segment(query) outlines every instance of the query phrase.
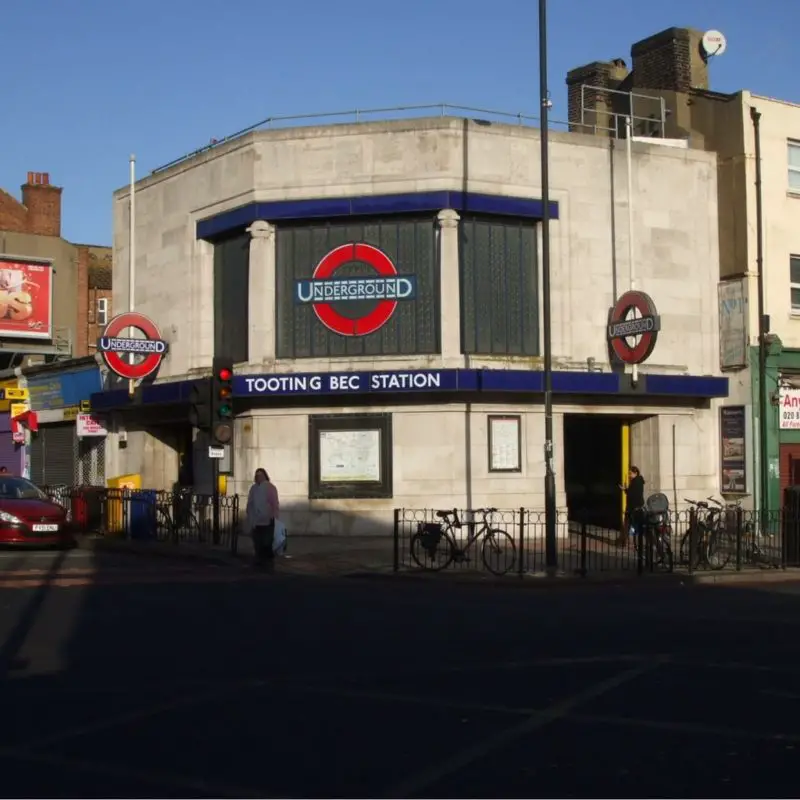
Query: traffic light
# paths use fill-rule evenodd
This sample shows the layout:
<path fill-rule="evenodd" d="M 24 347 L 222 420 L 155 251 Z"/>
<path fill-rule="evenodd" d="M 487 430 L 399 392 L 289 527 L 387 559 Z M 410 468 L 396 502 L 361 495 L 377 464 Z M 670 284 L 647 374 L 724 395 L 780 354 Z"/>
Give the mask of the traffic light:
<path fill-rule="evenodd" d="M 206 379 L 194 381 L 190 387 L 189 399 L 190 403 L 189 415 L 191 424 L 195 427 L 204 430 L 210 429 L 211 425 L 210 388 L 209 382 Z"/>
<path fill-rule="evenodd" d="M 211 438 L 213 443 L 217 445 L 225 445 L 230 443 L 233 437 L 233 393 L 232 389 L 233 373 L 233 361 L 228 358 L 214 356 L 212 365 L 213 371 L 211 385 Z"/>

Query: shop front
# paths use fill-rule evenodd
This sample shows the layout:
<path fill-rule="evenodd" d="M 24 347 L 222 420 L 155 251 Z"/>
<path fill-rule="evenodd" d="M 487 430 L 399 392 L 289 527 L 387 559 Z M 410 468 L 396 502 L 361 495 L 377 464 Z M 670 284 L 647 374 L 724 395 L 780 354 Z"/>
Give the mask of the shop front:
<path fill-rule="evenodd" d="M 26 377 L 31 409 L 36 415 L 38 431 L 31 435 L 30 454 L 30 478 L 39 485 L 105 485 L 105 452 L 106 430 L 103 419 L 89 414 L 89 397 L 101 388 L 101 375 L 93 358 L 90 364 L 83 366 L 69 366 L 26 373 Z"/>
<path fill-rule="evenodd" d="M 0 467 L 5 467 L 11 474 L 26 475 L 26 439 L 24 429 L 13 422 L 13 418 L 24 412 L 27 407 L 24 396 L 24 391 L 20 387 L 19 380 L 16 378 L 0 381 Z"/>

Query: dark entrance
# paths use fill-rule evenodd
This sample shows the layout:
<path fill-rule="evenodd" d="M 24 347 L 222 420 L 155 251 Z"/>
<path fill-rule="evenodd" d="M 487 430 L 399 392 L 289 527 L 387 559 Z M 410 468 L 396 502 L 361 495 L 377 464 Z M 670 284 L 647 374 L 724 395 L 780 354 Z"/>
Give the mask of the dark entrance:
<path fill-rule="evenodd" d="M 570 520 L 617 531 L 621 528 L 622 503 L 619 485 L 622 479 L 623 461 L 623 427 L 626 420 L 617 416 L 602 414 L 573 415 L 566 414 L 564 420 L 565 484 Z"/>

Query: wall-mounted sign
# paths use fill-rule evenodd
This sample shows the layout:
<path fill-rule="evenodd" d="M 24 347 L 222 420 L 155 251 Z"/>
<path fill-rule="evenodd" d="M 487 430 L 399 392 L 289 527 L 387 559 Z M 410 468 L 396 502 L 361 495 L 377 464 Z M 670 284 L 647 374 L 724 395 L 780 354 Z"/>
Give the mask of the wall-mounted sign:
<path fill-rule="evenodd" d="M 8 256 L 0 256 L 0 337 L 29 338 L 48 340 L 52 338 L 53 278 L 52 264 L 48 261 L 27 260 Z"/>
<path fill-rule="evenodd" d="M 746 410 L 745 406 L 722 406 L 720 410 L 721 494 L 747 494 L 747 461 Z"/>
<path fill-rule="evenodd" d="M 633 365 L 642 363 L 651 355 L 656 343 L 660 326 L 660 319 L 653 301 L 647 294 L 637 291 L 628 291 L 621 296 L 610 311 L 607 335 L 609 345 L 617 358 L 625 364 Z"/>
<path fill-rule="evenodd" d="M 4 389 L 0 389 L 0 400 L 19 401 L 29 400 L 29 393 L 27 388 L 6 388 Z"/>
<path fill-rule="evenodd" d="M 330 330 L 342 336 L 357 337 L 372 334 L 386 324 L 395 312 L 398 301 L 414 299 L 416 292 L 416 277 L 412 275 L 399 275 L 393 261 L 378 248 L 362 243 L 351 243 L 333 249 L 323 257 L 315 269 L 312 278 L 297 281 L 295 285 L 295 302 L 299 304 L 311 304 L 319 321 Z M 352 274 L 366 271 L 370 274 Z"/>
<path fill-rule="evenodd" d="M 95 365 L 84 368 L 64 371 L 60 370 L 33 374 L 27 377 L 27 389 L 32 409 L 36 411 L 52 410 L 78 406 L 82 400 L 102 390 L 102 383 L 100 369 Z"/>
<path fill-rule="evenodd" d="M 109 369 L 121 378 L 128 380 L 141 380 L 156 371 L 168 350 L 168 345 L 162 338 L 158 326 L 147 316 L 134 312 L 126 312 L 112 318 L 98 342 L 97 347 Z M 131 328 L 140 332 L 144 338 L 126 337 L 121 336 L 122 332 Z M 136 357 L 131 364 L 130 354 L 134 354 Z"/>
<path fill-rule="evenodd" d="M 79 438 L 88 437 L 103 437 L 107 436 L 107 430 L 103 421 L 92 414 L 78 413 L 76 417 L 76 433 Z"/>
<path fill-rule="evenodd" d="M 728 369 L 746 367 L 748 362 L 747 317 L 746 311 L 747 307 L 744 278 L 721 282 L 718 287 L 719 323 L 720 365 L 722 369 Z"/>
<path fill-rule="evenodd" d="M 464 381 L 477 389 L 477 376 L 454 369 L 444 370 L 412 370 L 408 371 L 316 373 L 252 376 L 235 376 L 233 380 L 233 396 L 270 396 L 332 394 L 349 394 L 373 392 L 430 391 L 456 391 Z"/>
<path fill-rule="evenodd" d="M 788 386 L 781 386 L 779 389 L 779 425 L 780 429 L 789 430 L 800 430 L 800 389 Z"/>

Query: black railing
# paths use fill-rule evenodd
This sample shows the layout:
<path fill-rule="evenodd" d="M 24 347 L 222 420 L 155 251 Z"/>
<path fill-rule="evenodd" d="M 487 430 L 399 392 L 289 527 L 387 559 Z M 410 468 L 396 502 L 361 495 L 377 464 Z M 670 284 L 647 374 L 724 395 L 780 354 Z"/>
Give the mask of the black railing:
<path fill-rule="evenodd" d="M 797 506 L 763 514 L 731 506 L 710 514 L 708 509 L 638 515 L 614 528 L 593 524 L 587 515 L 577 521 L 564 512 L 556 519 L 558 567 L 560 573 L 586 576 L 595 573 L 635 573 L 642 574 L 800 567 L 800 501 Z M 545 512 L 522 508 L 515 510 L 474 510 L 396 509 L 394 519 L 394 570 L 467 570 L 502 575 L 525 575 L 545 572 Z"/>
<path fill-rule="evenodd" d="M 238 495 L 222 495 L 218 497 L 219 507 L 218 527 L 214 528 L 213 495 L 193 493 L 189 490 L 167 491 L 119 489 L 110 489 L 95 487 L 53 487 L 45 486 L 41 489 L 54 501 L 66 508 L 70 525 L 77 531 L 115 536 L 133 540 L 170 542 L 176 544 L 189 543 L 225 547 L 235 552 L 237 548 L 240 523 Z"/>

